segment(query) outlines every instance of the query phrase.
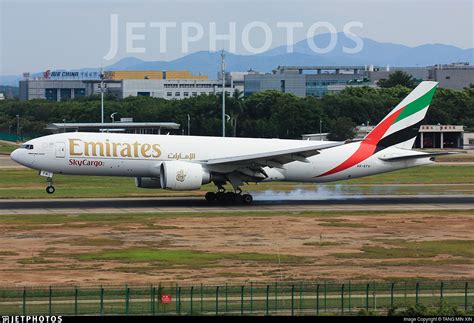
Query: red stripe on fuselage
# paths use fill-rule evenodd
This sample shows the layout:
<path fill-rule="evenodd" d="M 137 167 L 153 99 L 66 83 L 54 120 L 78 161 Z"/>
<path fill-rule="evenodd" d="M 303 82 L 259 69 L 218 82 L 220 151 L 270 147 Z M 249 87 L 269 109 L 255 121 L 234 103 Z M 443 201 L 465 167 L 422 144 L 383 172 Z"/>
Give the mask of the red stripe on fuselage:
<path fill-rule="evenodd" d="M 355 165 L 363 161 L 372 155 L 376 151 L 377 144 L 400 114 L 404 108 L 401 108 L 388 117 L 377 126 L 360 144 L 357 150 L 346 160 L 341 164 L 334 168 L 316 177 L 320 177 L 330 175 L 342 171 Z"/>

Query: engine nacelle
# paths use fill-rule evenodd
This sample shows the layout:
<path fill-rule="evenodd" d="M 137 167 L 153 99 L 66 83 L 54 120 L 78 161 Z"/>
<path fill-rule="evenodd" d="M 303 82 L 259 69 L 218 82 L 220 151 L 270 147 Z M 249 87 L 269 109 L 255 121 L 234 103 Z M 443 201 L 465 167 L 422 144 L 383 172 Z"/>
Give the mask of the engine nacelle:
<path fill-rule="evenodd" d="M 153 189 L 157 189 L 162 188 L 160 178 L 154 177 L 136 177 L 135 180 L 136 187 L 141 188 Z"/>
<path fill-rule="evenodd" d="M 165 161 L 161 163 L 160 176 L 161 187 L 166 189 L 182 191 L 187 190 L 193 190 L 200 189 L 202 185 L 211 182 L 210 173 L 203 168 L 201 164 L 182 161 Z"/>

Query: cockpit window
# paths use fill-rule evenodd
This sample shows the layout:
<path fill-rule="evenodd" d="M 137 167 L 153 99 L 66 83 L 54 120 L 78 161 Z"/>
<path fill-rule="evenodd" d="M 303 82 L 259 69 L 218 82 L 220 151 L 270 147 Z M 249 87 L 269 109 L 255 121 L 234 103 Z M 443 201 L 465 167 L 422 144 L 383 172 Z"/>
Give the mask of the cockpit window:
<path fill-rule="evenodd" d="M 31 150 L 35 147 L 31 144 L 24 144 L 19 147 L 25 149 L 30 150 Z"/>

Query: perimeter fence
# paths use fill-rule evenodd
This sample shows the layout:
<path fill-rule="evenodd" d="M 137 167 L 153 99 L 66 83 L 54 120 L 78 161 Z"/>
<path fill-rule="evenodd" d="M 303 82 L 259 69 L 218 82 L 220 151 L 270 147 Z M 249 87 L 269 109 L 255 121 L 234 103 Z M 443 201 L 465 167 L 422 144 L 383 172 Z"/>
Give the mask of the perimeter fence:
<path fill-rule="evenodd" d="M 274 283 L 270 284 L 252 283 L 237 285 L 205 285 L 201 284 L 193 285 L 163 284 L 144 286 L 86 286 L 68 287 L 54 286 L 48 287 L 0 288 L 0 315 L 332 315 L 354 315 L 362 311 L 384 314 L 391 308 L 401 309 L 418 304 L 434 309 L 444 303 L 467 312 L 473 311 L 474 295 L 473 282 L 449 281 L 445 282 L 372 282 L 366 283 L 316 282 Z"/>

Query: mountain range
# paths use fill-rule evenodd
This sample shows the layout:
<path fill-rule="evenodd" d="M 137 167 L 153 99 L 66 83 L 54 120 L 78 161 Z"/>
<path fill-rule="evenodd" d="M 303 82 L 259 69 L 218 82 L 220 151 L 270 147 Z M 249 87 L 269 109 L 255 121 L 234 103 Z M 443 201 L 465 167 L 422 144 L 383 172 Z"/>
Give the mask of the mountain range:
<path fill-rule="evenodd" d="M 355 54 L 344 53 L 343 47 L 354 48 L 355 42 L 342 33 L 336 33 L 337 43 L 335 48 L 328 53 L 324 54 L 315 53 L 308 44 L 310 40 L 303 40 L 294 44 L 293 52 L 289 53 L 286 46 L 280 46 L 259 54 L 247 55 L 227 53 L 225 58 L 227 71 L 246 71 L 250 69 L 262 72 L 269 72 L 281 65 L 355 65 L 398 66 L 429 66 L 437 64 L 447 64 L 455 62 L 468 62 L 474 66 L 474 48 L 464 49 L 449 45 L 441 44 L 426 44 L 414 47 L 391 43 L 378 42 L 368 38 L 362 38 L 363 44 L 362 50 Z M 198 51 L 171 61 L 145 61 L 135 57 L 126 57 L 109 66 L 105 67 L 105 70 L 188 70 L 196 74 L 207 75 L 212 79 L 216 78 L 220 68 L 220 52 Z M 326 47 L 330 41 L 330 34 L 319 34 L 312 40 L 320 48 Z M 13 75 L 0 76 L 0 85 L 17 85 L 21 77 Z M 71 71 L 97 71 L 97 68 L 85 68 Z"/>

